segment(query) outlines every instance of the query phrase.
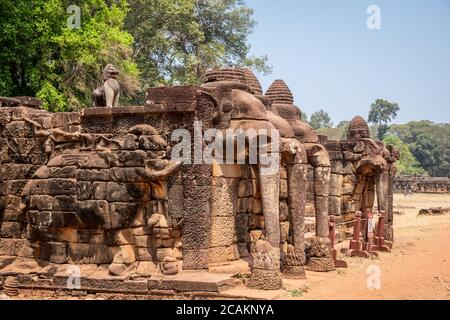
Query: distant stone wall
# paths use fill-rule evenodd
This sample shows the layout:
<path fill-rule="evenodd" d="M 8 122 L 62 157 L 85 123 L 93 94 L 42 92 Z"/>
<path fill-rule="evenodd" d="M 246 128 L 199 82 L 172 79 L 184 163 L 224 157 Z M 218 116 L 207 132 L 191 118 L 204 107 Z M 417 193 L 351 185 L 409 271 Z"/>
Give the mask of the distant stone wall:
<path fill-rule="evenodd" d="M 404 192 L 405 190 L 409 190 L 414 193 L 450 193 L 450 178 L 434 178 L 418 176 L 397 176 L 394 182 L 394 192 Z"/>

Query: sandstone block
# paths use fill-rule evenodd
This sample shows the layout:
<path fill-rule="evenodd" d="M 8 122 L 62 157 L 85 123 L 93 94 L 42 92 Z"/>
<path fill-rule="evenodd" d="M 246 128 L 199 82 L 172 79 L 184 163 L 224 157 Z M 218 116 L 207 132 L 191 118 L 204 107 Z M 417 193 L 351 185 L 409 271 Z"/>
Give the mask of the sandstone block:
<path fill-rule="evenodd" d="M 183 257 L 184 255 L 183 264 L 183 269 L 186 270 L 198 270 L 207 269 L 208 267 L 208 260 L 209 262 L 208 251 L 210 250 L 205 249 L 201 249 L 203 250 L 183 250 Z"/>
<path fill-rule="evenodd" d="M 288 195 L 288 189 L 287 180 L 285 179 L 280 179 L 280 199 L 287 199 Z"/>
<path fill-rule="evenodd" d="M 17 222 L 3 222 L 1 225 L 0 232 L 0 236 L 3 238 L 20 238 L 22 234 L 22 227 L 21 223 Z"/>
<path fill-rule="evenodd" d="M 342 193 L 343 176 L 339 174 L 331 174 L 330 181 L 329 194 L 333 196 L 340 196 Z"/>
<path fill-rule="evenodd" d="M 329 213 L 330 215 L 339 216 L 342 214 L 341 210 L 342 202 L 341 197 L 330 196 L 328 200 L 329 202 Z"/>
<path fill-rule="evenodd" d="M 241 198 L 245 198 L 252 197 L 253 195 L 253 185 L 252 180 L 247 179 L 245 180 L 241 180 L 240 184 L 239 185 L 239 189 L 238 196 Z"/>
<path fill-rule="evenodd" d="M 280 271 L 274 270 L 261 270 L 257 269 L 252 271 L 251 278 L 248 283 L 247 286 L 254 289 L 263 290 L 279 290 L 282 286 L 282 275 Z"/>
<path fill-rule="evenodd" d="M 213 167 L 213 176 L 216 177 L 238 178 L 240 178 L 243 174 L 241 165 L 235 165 L 223 164 L 221 165 L 217 164 L 213 164 L 212 169 Z"/>
<path fill-rule="evenodd" d="M 220 246 L 229 246 L 233 244 L 235 237 L 235 217 L 212 217 L 211 222 L 211 233 L 210 244 L 215 247 Z"/>
<path fill-rule="evenodd" d="M 280 222 L 287 221 L 289 220 L 289 210 L 288 205 L 286 201 L 280 201 L 280 205 L 279 209 L 280 215 Z"/>
<path fill-rule="evenodd" d="M 109 181 L 110 177 L 109 169 L 93 170 L 84 169 L 80 169 L 76 171 L 76 176 L 77 180 L 82 181 Z"/>
<path fill-rule="evenodd" d="M 145 172 L 144 168 L 140 167 L 114 167 L 109 170 L 109 181 L 118 182 L 144 182 L 146 181 L 145 176 Z"/>
<path fill-rule="evenodd" d="M 47 243 L 42 243 L 40 249 L 40 255 L 41 259 L 52 262 L 53 263 L 61 264 L 66 263 L 68 259 L 67 254 L 67 244 L 63 243 L 49 242 L 45 242 Z"/>
<path fill-rule="evenodd" d="M 174 185 L 169 188 L 168 193 L 168 213 L 170 217 L 178 219 L 183 217 L 183 186 L 181 185 Z"/>
<path fill-rule="evenodd" d="M 133 246 L 129 245 L 124 245 L 126 246 L 120 246 L 119 252 L 114 256 L 113 263 L 124 264 L 131 264 L 135 262 L 136 261 L 136 257 L 135 252 Z"/>
<path fill-rule="evenodd" d="M 111 224 L 111 228 L 119 228 L 126 227 L 130 225 L 133 217 L 137 214 L 138 210 L 137 204 L 131 203 L 111 203 L 109 206 L 110 218 Z"/>
<path fill-rule="evenodd" d="M 109 206 L 107 202 L 103 200 L 88 200 L 78 202 L 79 209 L 78 214 L 81 226 L 95 228 L 99 227 L 103 227 L 108 229 L 112 227 L 111 223 L 110 214 L 110 210 Z"/>

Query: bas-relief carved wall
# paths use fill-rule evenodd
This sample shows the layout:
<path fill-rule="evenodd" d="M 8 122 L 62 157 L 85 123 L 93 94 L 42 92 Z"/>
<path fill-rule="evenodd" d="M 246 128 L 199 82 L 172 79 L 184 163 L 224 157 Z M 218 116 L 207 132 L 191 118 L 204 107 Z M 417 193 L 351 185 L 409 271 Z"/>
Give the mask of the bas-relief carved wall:
<path fill-rule="evenodd" d="M 3 99 L 0 111 L 0 175 L 1 189 L 0 212 L 0 254 L 3 268 L 13 268 L 16 260 L 31 259 L 58 264 L 87 264 L 104 265 L 112 276 L 126 275 L 136 273 L 146 277 L 155 274 L 174 275 L 186 270 L 202 270 L 244 260 L 253 271 L 250 285 L 257 288 L 278 289 L 281 283 L 281 271 L 287 277 L 304 277 L 304 267 L 318 272 L 335 269 L 328 248 L 328 214 L 350 219 L 357 210 L 372 208 L 376 192 L 380 210 L 392 211 L 392 179 L 395 174 L 395 153 L 365 137 L 364 125 L 359 119 L 345 142 L 320 141 L 314 130 L 301 120 L 299 109 L 293 105 L 292 95 L 284 82 L 276 81 L 265 97 L 256 78 L 246 70 L 226 69 L 209 73 L 207 83 L 201 86 L 155 88 L 147 90 L 147 105 L 141 107 L 89 108 L 80 113 L 49 113 L 43 110 L 26 107 L 24 102 Z M 259 165 L 181 165 L 171 160 L 170 153 L 174 145 L 170 138 L 175 129 L 183 128 L 193 133 L 195 121 L 202 121 L 203 129 L 215 128 L 221 130 L 234 126 L 261 125 L 278 129 L 281 133 L 281 168 L 274 177 L 261 177 Z M 305 215 L 314 219 L 315 228 L 306 230 Z M 392 239 L 392 219 L 387 219 L 387 236 Z M 305 231 L 312 231 L 314 237 L 305 241 Z M 310 245 L 307 256 L 304 249 L 307 241 Z"/>

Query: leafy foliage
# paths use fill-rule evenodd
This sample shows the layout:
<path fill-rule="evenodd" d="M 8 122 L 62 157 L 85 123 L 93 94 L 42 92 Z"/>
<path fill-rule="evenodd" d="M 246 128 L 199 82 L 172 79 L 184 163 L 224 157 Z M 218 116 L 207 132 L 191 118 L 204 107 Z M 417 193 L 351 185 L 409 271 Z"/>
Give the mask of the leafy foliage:
<path fill-rule="evenodd" d="M 397 164 L 398 173 L 401 175 L 414 175 L 418 174 L 421 175 L 426 173 L 424 169 L 420 167 L 420 164 L 411 152 L 409 146 L 398 137 L 394 135 L 387 135 L 383 141 L 386 145 L 392 145 L 396 147 L 400 150 L 400 158 Z"/>
<path fill-rule="evenodd" d="M 0 36 L 0 57 L 2 64 L 0 71 L 0 95 L 29 95 L 41 98 L 46 109 L 53 111 L 77 110 L 90 104 L 90 94 L 102 81 L 101 76 L 103 67 L 108 63 L 114 64 L 122 73 L 121 81 L 125 97 L 132 95 L 138 87 L 138 69 L 131 58 L 133 37 L 122 29 L 128 8 L 126 0 L 116 1 L 110 4 L 103 0 L 85 0 L 78 3 L 81 9 L 81 29 L 71 29 L 66 25 L 69 14 L 65 12 L 69 5 L 77 3 L 60 0 L 15 0 L 0 1 L 0 27 L 3 31 Z"/>
<path fill-rule="evenodd" d="M 333 126 L 333 122 L 332 124 L 331 119 L 328 113 L 321 109 L 311 115 L 310 125 L 315 129 L 326 128 L 332 128 Z"/>
<path fill-rule="evenodd" d="M 450 176 L 450 124 L 438 124 L 428 121 L 414 121 L 403 125 L 392 125 L 388 132 L 398 137 L 408 145 L 413 155 L 419 162 L 421 166 L 432 176 Z"/>
<path fill-rule="evenodd" d="M 304 122 L 308 122 L 308 116 L 305 112 L 301 111 L 301 120 Z"/>
<path fill-rule="evenodd" d="M 264 73 L 270 72 L 271 68 L 267 66 L 267 56 L 255 57 L 249 56 L 250 47 L 247 42 L 247 38 L 255 26 L 255 21 L 251 18 L 253 11 L 245 5 L 245 1 L 239 0 L 129 0 L 131 9 L 126 21 L 126 28 L 135 37 L 134 48 L 134 56 L 143 75 L 142 82 L 144 87 L 163 85 L 190 84 L 200 82 L 208 68 L 227 66 L 248 66 Z"/>
<path fill-rule="evenodd" d="M 398 103 L 392 103 L 386 100 L 381 99 L 377 99 L 371 106 L 369 114 L 368 123 L 378 124 L 378 133 L 377 135 L 379 140 L 382 140 L 388 130 L 388 124 L 397 117 L 397 113 L 398 113 L 400 109 Z"/>
<path fill-rule="evenodd" d="M 103 83 L 101 77 L 103 68 L 110 62 L 122 73 L 119 79 L 122 89 L 121 104 L 142 102 L 143 98 L 136 93 L 140 87 L 199 83 L 208 68 L 224 66 L 248 66 L 266 74 L 272 69 L 267 65 L 267 57 L 253 57 L 249 55 L 250 47 L 246 40 L 256 24 L 252 17 L 253 11 L 241 0 L 58 0 L 1 0 L 0 5 L 0 62 L 0 95 L 9 96 L 29 95 L 41 98 L 46 109 L 53 111 L 74 111 L 91 104 L 91 91 Z M 81 10 L 81 29 L 72 29 L 67 26 L 69 15 L 66 11 L 70 5 L 78 5 Z"/>

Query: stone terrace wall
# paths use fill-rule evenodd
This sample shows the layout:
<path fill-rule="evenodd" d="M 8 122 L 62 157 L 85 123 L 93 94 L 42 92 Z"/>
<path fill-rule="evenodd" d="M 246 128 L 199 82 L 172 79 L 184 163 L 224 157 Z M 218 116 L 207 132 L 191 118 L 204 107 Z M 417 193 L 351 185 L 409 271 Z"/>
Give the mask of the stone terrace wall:
<path fill-rule="evenodd" d="M 239 250 L 236 231 L 238 192 L 247 198 L 248 190 L 238 191 L 241 178 L 246 179 L 247 175 L 232 173 L 232 177 L 217 171 L 213 174 L 213 165 L 180 165 L 174 170 L 170 161 L 171 135 L 176 128 L 189 130 L 194 145 L 194 120 L 202 121 L 203 128 L 228 128 L 227 114 L 218 115 L 217 99 L 230 96 L 231 90 L 214 91 L 214 99 L 206 89 L 195 87 L 149 88 L 147 105 L 142 107 L 106 108 L 89 108 L 80 113 L 51 113 L 19 106 L 18 101 L 12 100 L 0 109 L 0 126 L 1 138 L 0 256 L 6 265 L 19 258 L 31 259 L 59 264 L 91 264 L 107 266 L 112 274 L 119 275 L 135 270 L 145 275 L 153 274 L 156 268 L 166 275 L 175 274 L 182 270 L 207 269 L 211 264 L 237 260 L 248 252 L 244 246 Z M 219 187 L 224 181 L 235 185 L 236 194 L 224 197 Z M 250 224 L 263 231 L 264 224 L 261 220 L 257 223 L 250 219 Z M 246 244 L 250 239 L 247 229 L 241 241 Z"/>
<path fill-rule="evenodd" d="M 450 193 L 450 178 L 433 178 L 416 176 L 399 176 L 395 178 L 394 185 L 394 192 L 403 192 L 406 190 L 410 190 L 415 193 Z"/>
<path fill-rule="evenodd" d="M 68 132 L 75 132 L 80 130 L 80 116 L 76 113 L 61 113 L 52 115 L 45 111 L 32 109 L 25 107 L 18 107 L 10 108 L 0 108 L 0 182 L 1 186 L 0 211 L 0 256 L 6 256 L 15 257 L 19 256 L 32 257 L 34 251 L 30 242 L 28 221 L 21 195 L 25 186 L 36 171 L 48 161 L 52 149 L 48 143 L 48 132 L 53 129 L 59 129 Z"/>

